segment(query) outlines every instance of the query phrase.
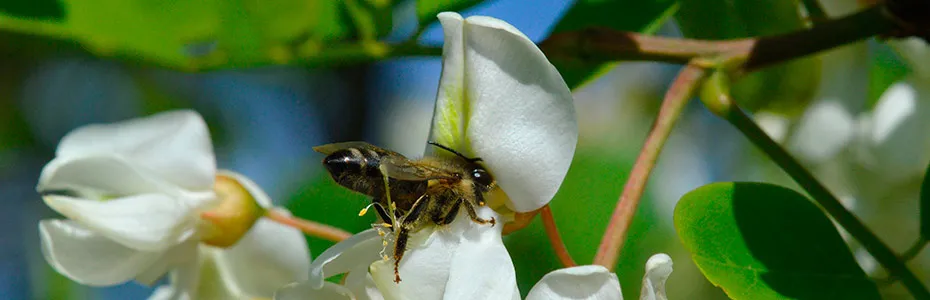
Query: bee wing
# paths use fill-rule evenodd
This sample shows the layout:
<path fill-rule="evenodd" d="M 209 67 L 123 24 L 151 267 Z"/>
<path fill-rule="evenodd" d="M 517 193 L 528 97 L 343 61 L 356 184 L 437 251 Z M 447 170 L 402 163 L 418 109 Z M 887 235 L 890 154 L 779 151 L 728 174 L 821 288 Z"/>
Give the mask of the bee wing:
<path fill-rule="evenodd" d="M 452 178 L 453 175 L 444 170 L 425 165 L 415 163 L 401 156 L 390 156 L 388 157 L 383 157 L 381 161 L 381 167 L 388 177 L 400 180 L 417 181 L 421 181 L 437 179 Z"/>
<path fill-rule="evenodd" d="M 377 153 L 381 156 L 398 156 L 403 157 L 401 154 L 388 150 L 372 145 L 366 142 L 360 141 L 350 141 L 348 142 L 343 142 L 327 144 L 314 147 L 313 146 L 313 150 L 320 153 L 328 155 L 340 150 L 351 148 L 364 149 L 368 149 L 373 151 Z"/>

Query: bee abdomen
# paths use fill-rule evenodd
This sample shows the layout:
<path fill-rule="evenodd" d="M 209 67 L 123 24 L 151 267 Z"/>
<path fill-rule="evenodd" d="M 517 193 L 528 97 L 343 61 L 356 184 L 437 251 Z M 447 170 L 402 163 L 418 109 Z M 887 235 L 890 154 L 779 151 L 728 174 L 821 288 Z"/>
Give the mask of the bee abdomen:
<path fill-rule="evenodd" d="M 349 148 L 334 152 L 323 159 L 323 164 L 336 182 L 345 187 L 356 191 L 371 195 L 375 191 L 371 191 L 363 182 L 367 182 L 372 179 L 380 179 L 382 175 L 379 167 L 381 157 L 373 151 L 363 149 Z M 358 180 L 363 178 L 369 180 Z"/>

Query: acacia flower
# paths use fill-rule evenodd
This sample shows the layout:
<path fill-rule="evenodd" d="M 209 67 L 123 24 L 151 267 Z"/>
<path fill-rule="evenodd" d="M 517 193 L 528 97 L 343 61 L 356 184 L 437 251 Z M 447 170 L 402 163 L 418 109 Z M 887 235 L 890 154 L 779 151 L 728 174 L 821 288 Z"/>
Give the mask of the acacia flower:
<path fill-rule="evenodd" d="M 117 123 L 85 126 L 72 131 L 62 139 L 53 160 L 43 168 L 37 188 L 46 204 L 67 218 L 42 220 L 39 225 L 42 250 L 48 263 L 58 272 L 79 283 L 94 286 L 109 286 L 133 280 L 150 285 L 171 271 L 172 285 L 157 289 L 153 299 L 198 299 L 198 293 L 269 297 L 277 286 L 304 277 L 303 270 L 309 264 L 308 251 L 299 231 L 258 219 L 271 202 L 258 186 L 243 176 L 230 172 L 218 172 L 206 124 L 197 113 L 190 111 L 175 111 Z M 250 268 L 250 264 L 262 264 L 261 268 Z M 230 248 L 221 249 L 204 243 Z"/>
<path fill-rule="evenodd" d="M 557 191 L 569 168 L 578 138 L 578 131 L 571 93 L 559 74 L 533 42 L 510 24 L 494 18 L 477 16 L 466 19 L 455 13 L 445 12 L 438 16 L 444 30 L 443 67 L 432 124 L 431 140 L 471 157 L 480 157 L 484 165 L 497 181 L 500 191 L 493 191 L 487 206 L 478 208 L 478 215 L 485 219 L 507 220 L 515 212 L 529 212 L 545 206 Z M 379 296 L 390 299 L 519 299 L 512 261 L 501 239 L 503 221 L 493 226 L 474 223 L 462 211 L 452 224 L 442 228 L 427 228 L 411 235 L 406 254 L 399 267 L 402 282 L 394 283 L 393 262 L 381 259 L 382 250 L 392 248 L 382 243 L 375 230 L 368 230 L 330 248 L 312 263 L 310 281 L 289 286 L 276 294 L 276 299 L 296 299 L 316 293 L 341 293 L 350 297 L 359 297 L 358 292 L 348 291 L 349 286 L 376 288 Z M 327 277 L 349 271 L 345 288 L 323 281 Z"/>

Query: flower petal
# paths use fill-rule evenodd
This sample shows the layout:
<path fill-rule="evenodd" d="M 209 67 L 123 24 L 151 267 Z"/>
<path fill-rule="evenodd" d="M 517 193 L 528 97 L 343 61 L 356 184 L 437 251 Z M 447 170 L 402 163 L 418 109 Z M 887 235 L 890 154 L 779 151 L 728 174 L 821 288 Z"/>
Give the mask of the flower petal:
<path fill-rule="evenodd" d="M 831 158 L 848 145 L 852 138 L 855 124 L 851 114 L 837 101 L 826 100 L 815 103 L 806 112 L 797 126 L 788 146 L 791 151 L 808 162 L 819 163 Z"/>
<path fill-rule="evenodd" d="M 673 264 L 671 258 L 666 254 L 660 253 L 654 255 L 649 258 L 646 264 L 644 277 L 643 278 L 640 297 L 641 300 L 668 300 L 667 296 L 665 292 L 665 284 L 672 271 Z"/>
<path fill-rule="evenodd" d="M 200 190 L 212 188 L 216 166 L 212 145 L 206 124 L 199 114 L 190 110 L 182 110 L 161 113 L 146 117 L 109 124 L 97 124 L 80 127 L 66 135 L 59 144 L 56 155 L 60 158 L 70 158 L 101 154 L 115 154 L 140 164 L 163 179 L 190 190 Z"/>
<path fill-rule="evenodd" d="M 147 299 L 151 300 L 180 300 L 203 299 L 224 299 L 222 298 L 216 298 L 209 295 L 201 295 L 201 269 L 203 265 L 198 251 L 194 251 L 190 256 L 186 257 L 188 263 L 180 264 L 171 272 L 170 280 L 170 284 L 161 286 Z"/>
<path fill-rule="evenodd" d="M 276 300 L 296 300 L 315 299 L 338 300 L 342 299 L 351 300 L 357 300 L 347 288 L 340 285 L 325 281 L 323 286 L 319 288 L 314 288 L 310 282 L 299 282 L 286 285 L 275 292 L 273 299 Z"/>
<path fill-rule="evenodd" d="M 180 204 L 173 199 L 161 194 L 145 194 L 104 201 L 95 201 L 65 196 L 53 195 L 44 196 L 43 199 L 47 205 L 60 213 L 97 232 L 129 248 L 148 251 L 162 251 L 181 242 L 192 236 L 196 219 L 190 218 L 193 212 L 190 208 Z"/>
<path fill-rule="evenodd" d="M 444 31 L 444 40 L 442 69 L 432 124 L 431 133 L 431 140 L 440 144 L 454 149 L 465 150 L 468 145 L 465 139 L 466 105 L 464 79 L 464 59 L 463 34 L 462 28 L 463 20 L 459 14 L 452 12 L 444 12 L 437 15 Z M 427 152 L 431 152 L 429 146 Z"/>
<path fill-rule="evenodd" d="M 79 283 L 94 286 L 105 286 L 119 284 L 132 279 L 158 260 L 161 256 L 162 252 L 152 252 L 140 251 L 123 246 L 72 221 L 58 220 L 42 220 L 39 224 L 42 251 L 48 263 L 58 272 Z"/>
<path fill-rule="evenodd" d="M 221 278 L 232 291 L 232 295 L 239 295 L 251 297 L 271 297 L 277 289 L 289 283 L 306 280 L 310 262 L 310 253 L 302 233 L 293 228 L 285 226 L 263 218 L 258 220 L 248 233 L 232 247 L 215 251 L 214 257 Z"/>
<path fill-rule="evenodd" d="M 596 265 L 585 265 L 555 270 L 544 276 L 528 293 L 526 300 L 587 299 L 622 299 L 622 293 L 617 276 L 602 266 Z"/>
<path fill-rule="evenodd" d="M 354 235 L 332 246 L 319 255 L 316 260 L 313 260 L 310 266 L 310 274 L 308 280 L 311 288 L 318 289 L 322 288 L 327 277 L 348 272 L 362 266 L 368 266 L 373 262 L 380 259 L 379 250 L 382 249 L 382 239 L 376 229 L 370 229 Z"/>
<path fill-rule="evenodd" d="M 866 152 L 869 157 L 866 162 L 870 167 L 891 182 L 922 175 L 930 159 L 930 136 L 926 133 L 930 125 L 930 104 L 927 100 L 930 92 L 920 85 L 909 81 L 903 81 L 895 84 L 888 88 L 881 96 L 873 111 L 871 119 L 871 126 L 865 134 Z"/>
<path fill-rule="evenodd" d="M 567 172 L 573 156 L 578 137 L 578 130 L 572 95 L 559 74 L 533 42 L 511 25 L 498 19 L 477 16 L 463 20 L 455 13 L 443 13 L 439 17 L 447 36 L 444 51 L 444 68 L 433 123 L 433 139 L 470 155 L 480 157 L 511 201 L 508 206 L 512 211 L 525 212 L 537 209 L 548 203 L 556 193 Z M 461 134 L 464 129 L 464 144 L 447 137 Z"/>
<path fill-rule="evenodd" d="M 424 229 L 414 235 L 408 245 L 408 249 L 400 265 L 399 270 L 402 281 L 398 284 L 394 283 L 393 261 L 379 261 L 372 264 L 371 273 L 376 285 L 387 299 L 519 299 L 514 268 L 509 255 L 501 240 L 501 223 L 493 226 L 474 223 L 463 210 L 449 227 L 434 230 Z M 488 207 L 480 207 L 477 212 L 484 219 L 501 217 Z"/>
<path fill-rule="evenodd" d="M 383 300 L 384 298 L 381 293 L 377 288 L 371 275 L 368 270 L 368 266 L 365 266 L 349 272 L 345 281 L 345 287 L 349 289 L 356 298 L 355 300 Z"/>

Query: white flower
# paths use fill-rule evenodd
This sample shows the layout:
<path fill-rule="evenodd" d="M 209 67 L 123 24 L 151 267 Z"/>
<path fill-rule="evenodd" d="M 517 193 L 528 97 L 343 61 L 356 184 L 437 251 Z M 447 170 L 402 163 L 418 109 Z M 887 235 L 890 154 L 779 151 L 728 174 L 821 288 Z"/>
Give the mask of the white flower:
<path fill-rule="evenodd" d="M 559 74 L 533 42 L 512 26 L 498 19 L 478 16 L 463 19 L 459 14 L 446 12 L 438 15 L 444 30 L 443 70 L 434 113 L 431 140 L 454 149 L 468 156 L 481 158 L 505 195 L 490 200 L 488 206 L 478 208 L 477 213 L 482 218 L 506 219 L 514 212 L 528 212 L 546 205 L 557 191 L 568 170 L 578 138 L 576 118 L 570 91 Z M 330 295 L 342 293 L 349 299 L 364 291 L 368 297 L 383 297 L 387 299 L 519 299 L 512 260 L 501 240 L 502 221 L 495 226 L 476 224 L 462 210 L 452 224 L 442 228 L 426 228 L 412 235 L 399 269 L 402 282 L 394 283 L 393 261 L 380 260 L 382 249 L 392 249 L 391 244 L 383 245 L 375 230 L 363 232 L 330 248 L 312 263 L 310 281 L 292 285 L 276 293 L 276 299 L 300 299 L 312 294 L 326 293 Z M 353 291 L 323 281 L 326 277 L 349 271 L 346 287 L 364 287 Z M 378 293 L 371 293 L 373 283 Z M 362 276 L 370 271 L 371 277 Z"/>
<path fill-rule="evenodd" d="M 79 283 L 95 286 L 116 285 L 133 279 L 144 284 L 152 284 L 168 272 L 172 272 L 172 286 L 160 288 L 152 297 L 158 299 L 198 299 L 198 290 L 234 296 L 270 296 L 279 285 L 304 278 L 303 271 L 310 264 L 308 251 L 299 232 L 261 219 L 232 247 L 224 249 L 203 245 L 200 240 L 216 232 L 200 215 L 227 202 L 231 195 L 218 195 L 214 190 L 216 177 L 229 179 L 255 202 L 266 207 L 272 205 L 270 200 L 251 180 L 234 173 L 217 171 L 206 124 L 196 112 L 176 111 L 112 124 L 87 126 L 74 130 L 62 139 L 54 159 L 43 169 L 37 188 L 49 206 L 65 216 L 69 220 L 42 220 L 39 225 L 43 253 L 51 266 L 59 272 Z M 201 268 L 208 270 L 201 275 Z"/>
<path fill-rule="evenodd" d="M 586 265 L 555 270 L 544 276 L 528 293 L 526 300 L 601 299 L 621 300 L 623 298 L 620 285 L 616 275 L 602 266 L 596 265 Z M 667 300 L 665 293 L 665 282 L 672 271 L 672 261 L 667 254 L 660 253 L 652 256 L 646 263 L 646 271 L 643 279 L 640 300 Z"/>

